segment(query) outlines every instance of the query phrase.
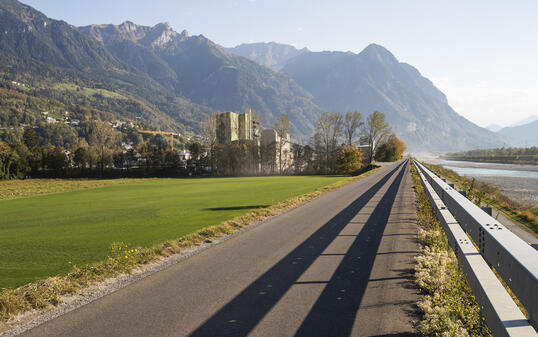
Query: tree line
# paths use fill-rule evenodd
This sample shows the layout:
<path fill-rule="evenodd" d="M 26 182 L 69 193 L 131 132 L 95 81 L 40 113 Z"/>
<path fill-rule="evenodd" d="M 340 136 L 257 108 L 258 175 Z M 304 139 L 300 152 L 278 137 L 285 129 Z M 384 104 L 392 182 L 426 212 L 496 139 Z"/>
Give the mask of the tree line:
<path fill-rule="evenodd" d="M 282 115 L 274 125 L 277 141 L 260 146 L 258 142 L 247 140 L 236 141 L 226 144 L 217 144 L 215 115 L 210 115 L 204 123 L 199 140 L 186 140 L 176 141 L 176 151 L 172 150 L 167 139 L 160 135 L 140 135 L 134 126 L 125 125 L 114 129 L 110 123 L 97 120 L 85 120 L 76 127 L 64 124 L 40 124 L 36 127 L 27 127 L 22 130 L 12 130 L 0 134 L 0 179 L 18 179 L 26 177 L 53 177 L 64 178 L 87 177 L 135 177 L 158 176 L 210 175 L 223 176 L 287 174 L 354 174 L 374 161 L 393 161 L 402 157 L 406 147 L 391 131 L 383 113 L 375 112 L 363 120 L 362 114 L 356 111 L 344 114 L 336 113 L 325 113 L 317 120 L 315 133 L 306 144 L 292 143 L 289 137 L 290 125 L 287 115 Z M 177 151 L 178 146 L 187 151 Z M 261 120 L 261 115 L 253 119 Z M 258 131 L 262 128 L 258 122 Z"/>
<path fill-rule="evenodd" d="M 508 163 L 529 164 L 538 165 L 538 147 L 533 146 L 533 147 L 522 148 L 508 147 L 488 149 L 480 149 L 463 152 L 454 153 L 450 153 L 443 156 L 445 159 L 484 162 Z"/>
<path fill-rule="evenodd" d="M 254 141 L 236 141 L 225 144 L 218 144 L 216 140 L 215 116 L 209 116 L 203 124 L 202 129 L 202 143 L 208 150 L 207 161 L 214 170 L 213 173 L 217 175 L 296 174 L 355 174 L 375 160 L 380 161 L 395 161 L 401 158 L 406 148 L 404 143 L 391 131 L 391 126 L 386 122 L 384 113 L 376 111 L 363 120 L 362 114 L 356 111 L 343 114 L 326 112 L 317 119 L 314 134 L 306 144 L 293 143 L 288 136 L 291 130 L 288 118 L 284 113 L 273 126 L 278 140 L 269 144 L 258 144 Z M 261 116 L 257 115 L 253 119 L 258 121 L 255 125 L 261 125 Z"/>

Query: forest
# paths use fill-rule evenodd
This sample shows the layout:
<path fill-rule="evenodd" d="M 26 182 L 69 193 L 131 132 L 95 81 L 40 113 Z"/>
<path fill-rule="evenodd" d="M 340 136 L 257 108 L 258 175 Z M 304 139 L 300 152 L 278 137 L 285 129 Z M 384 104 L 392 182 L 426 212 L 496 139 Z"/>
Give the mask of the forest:
<path fill-rule="evenodd" d="M 448 153 L 443 156 L 443 159 L 481 162 L 502 163 L 527 164 L 538 165 L 538 147 L 534 147 L 518 148 L 508 147 L 489 149 L 481 149 L 455 153 Z"/>

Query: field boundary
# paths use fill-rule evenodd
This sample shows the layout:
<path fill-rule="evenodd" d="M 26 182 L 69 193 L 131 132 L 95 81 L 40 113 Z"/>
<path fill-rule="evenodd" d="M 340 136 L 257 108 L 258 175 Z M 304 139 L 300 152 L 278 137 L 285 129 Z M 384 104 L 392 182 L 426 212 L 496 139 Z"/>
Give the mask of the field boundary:
<path fill-rule="evenodd" d="M 275 217 L 284 214 L 313 200 L 320 196 L 371 175 L 385 167 L 374 168 L 356 176 L 346 178 L 315 190 L 264 208 L 255 209 L 248 213 L 219 224 L 205 227 L 197 231 L 174 240 L 170 240 L 149 248 L 128 247 L 121 243 L 112 244 L 111 255 L 107 260 L 78 268 L 74 267 L 73 271 L 64 276 L 53 277 L 25 285 L 15 289 L 5 289 L 0 292 L 0 336 L 14 336 L 50 320 L 114 292 L 130 284 L 168 267 L 265 223 Z"/>

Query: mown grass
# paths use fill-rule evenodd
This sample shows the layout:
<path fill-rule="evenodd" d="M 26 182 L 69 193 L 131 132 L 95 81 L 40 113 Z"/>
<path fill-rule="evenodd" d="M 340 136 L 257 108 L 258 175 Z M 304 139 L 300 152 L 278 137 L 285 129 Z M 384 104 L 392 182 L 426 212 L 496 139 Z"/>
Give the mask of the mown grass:
<path fill-rule="evenodd" d="M 135 268 L 156 260 L 163 256 L 179 253 L 183 250 L 231 233 L 251 224 L 286 211 L 329 191 L 333 190 L 355 180 L 372 174 L 377 168 L 356 177 L 276 177 L 254 178 L 202 179 L 198 180 L 197 184 L 219 184 L 219 182 L 232 185 L 225 188 L 229 193 L 224 193 L 228 199 L 239 192 L 245 190 L 245 186 L 236 189 L 237 180 L 244 180 L 243 183 L 253 180 L 258 187 L 262 187 L 260 183 L 266 180 L 270 183 L 279 182 L 280 196 L 285 199 L 284 194 L 299 194 L 297 189 L 290 191 L 285 185 L 301 185 L 301 189 L 308 188 L 313 189 L 316 185 L 320 186 L 313 191 L 296 196 L 267 207 L 255 208 L 249 211 L 246 206 L 230 206 L 235 209 L 225 209 L 224 211 L 237 211 L 244 214 L 225 221 L 216 225 L 204 227 L 192 233 L 181 236 L 174 234 L 177 239 L 169 240 L 154 245 L 140 246 L 123 242 L 112 242 L 104 252 L 105 258 L 92 264 L 73 265 L 67 274 L 41 280 L 13 289 L 5 289 L 0 292 L 0 332 L 7 321 L 15 315 L 29 310 L 46 308 L 51 305 L 57 305 L 61 300 L 61 296 L 78 293 L 82 289 L 94 283 L 119 274 L 131 272 Z M 205 207 L 204 209 L 217 208 L 221 209 L 228 206 Z M 245 197 L 255 198 L 250 190 Z M 265 194 L 260 189 L 253 194 Z M 194 197 L 191 193 L 187 193 L 190 198 Z"/>
<path fill-rule="evenodd" d="M 187 179 L 166 179 L 138 180 L 123 184 L 119 182 L 103 187 L 17 199 L 0 201 L 0 248 L 0 288 L 11 288 L 40 279 L 59 274 L 65 274 L 75 265 L 82 265 L 105 259 L 111 242 L 123 242 L 131 246 L 149 246 L 194 232 L 203 227 L 217 224 L 245 213 L 255 208 L 266 207 L 342 179 L 344 177 L 266 177 Z M 80 181 L 72 183 L 80 187 Z"/>
<path fill-rule="evenodd" d="M 483 181 L 478 181 L 472 178 L 465 176 L 461 176 L 452 170 L 443 167 L 439 165 L 425 164 L 432 171 L 449 180 L 461 189 L 467 191 L 467 197 L 476 203 L 482 203 L 490 205 L 502 211 L 518 223 L 523 225 L 534 234 L 538 234 L 538 208 L 534 207 L 526 206 L 518 202 L 511 199 L 499 191 L 498 187 Z"/>
<path fill-rule="evenodd" d="M 417 263 L 415 270 L 416 283 L 422 294 L 418 306 L 423 315 L 421 320 L 417 325 L 417 332 L 423 336 L 492 336 L 481 313 L 480 309 L 464 276 L 458 265 L 458 261 L 448 243 L 447 237 L 437 219 L 427 196 L 422 186 L 414 164 L 411 169 L 413 175 L 415 192 L 417 196 L 419 239 L 423 247 L 421 254 L 416 257 Z"/>

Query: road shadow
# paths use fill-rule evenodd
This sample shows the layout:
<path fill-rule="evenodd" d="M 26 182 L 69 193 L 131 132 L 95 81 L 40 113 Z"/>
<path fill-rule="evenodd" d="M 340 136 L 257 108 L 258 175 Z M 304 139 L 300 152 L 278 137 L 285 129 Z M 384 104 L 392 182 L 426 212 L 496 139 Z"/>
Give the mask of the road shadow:
<path fill-rule="evenodd" d="M 399 164 L 391 171 L 321 227 L 286 256 L 257 279 L 189 335 L 195 337 L 204 336 L 246 336 L 263 318 L 299 278 L 323 252 L 348 223 L 403 165 Z"/>
<path fill-rule="evenodd" d="M 391 209 L 393 205 L 405 171 L 403 168 L 381 199 L 359 233 L 309 313 L 302 323 L 295 336 L 347 336 L 351 334 L 356 315 L 368 284 L 372 268 L 387 224 Z M 399 275 L 403 279 L 407 279 L 409 275 Z"/>
<path fill-rule="evenodd" d="M 222 207 L 204 208 L 204 210 L 215 211 L 219 211 L 238 210 L 252 209 L 261 208 L 265 208 L 271 206 L 269 205 L 243 205 L 241 206 L 234 206 Z"/>

